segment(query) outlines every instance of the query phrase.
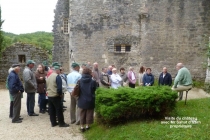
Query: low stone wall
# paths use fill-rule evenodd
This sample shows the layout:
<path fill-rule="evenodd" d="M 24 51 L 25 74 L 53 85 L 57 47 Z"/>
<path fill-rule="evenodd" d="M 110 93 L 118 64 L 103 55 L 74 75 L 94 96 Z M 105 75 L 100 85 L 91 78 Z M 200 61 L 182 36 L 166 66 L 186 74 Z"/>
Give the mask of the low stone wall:
<path fill-rule="evenodd" d="M 36 62 L 35 66 L 33 70 L 34 72 L 36 69 L 38 64 L 42 63 L 43 61 L 48 59 L 48 56 L 46 52 L 42 49 L 29 44 L 20 43 L 16 43 L 9 47 L 2 53 L 2 57 L 0 61 L 0 81 L 2 82 L 6 81 L 6 79 L 8 75 L 8 71 L 9 69 L 12 65 L 13 64 L 17 63 L 21 65 L 21 71 L 19 74 L 21 81 L 22 79 L 22 74 L 27 61 L 28 60 L 32 59 L 33 60 Z"/>

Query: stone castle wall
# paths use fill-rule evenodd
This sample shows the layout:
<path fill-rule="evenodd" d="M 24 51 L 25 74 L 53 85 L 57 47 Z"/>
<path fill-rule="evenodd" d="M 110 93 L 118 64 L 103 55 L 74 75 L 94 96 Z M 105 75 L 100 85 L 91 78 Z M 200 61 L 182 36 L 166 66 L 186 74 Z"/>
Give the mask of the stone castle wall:
<path fill-rule="evenodd" d="M 68 71 L 69 69 L 69 34 L 64 34 L 63 30 L 64 22 L 63 24 L 64 19 L 69 19 L 69 0 L 58 0 L 55 11 L 54 10 L 55 15 L 54 19 L 55 17 L 53 28 L 54 44 L 52 52 L 53 56 L 53 62 L 59 62 L 63 66 L 65 71 Z"/>
<path fill-rule="evenodd" d="M 12 64 L 20 64 L 21 66 L 21 71 L 19 74 L 21 80 L 22 78 L 22 74 L 27 61 L 31 59 L 35 61 L 36 63 L 34 68 L 33 71 L 35 71 L 38 65 L 38 64 L 42 64 L 42 62 L 48 59 L 48 56 L 46 52 L 42 49 L 29 44 L 17 43 L 11 46 L 6 48 L 2 54 L 2 57 L 0 63 L 0 81 L 6 81 L 6 79 L 8 75 L 8 71 Z"/>
<path fill-rule="evenodd" d="M 206 49 L 205 45 L 208 41 L 208 37 L 210 34 L 210 0 L 152 0 L 147 0 L 145 7 L 148 8 L 148 13 L 149 17 L 142 20 L 142 28 L 141 39 L 142 37 L 141 46 L 141 52 L 143 61 L 142 65 L 151 66 L 156 73 L 160 72 L 162 66 L 167 66 L 173 75 L 174 77 L 176 72 L 175 68 L 176 62 L 183 62 L 190 70 L 193 78 L 200 78 L 204 79 L 206 75 L 205 71 L 204 64 L 207 58 L 205 56 L 206 52 L 205 49 Z"/>
<path fill-rule="evenodd" d="M 93 62 L 97 61 L 102 66 L 107 66 L 110 64 L 115 64 L 118 68 L 123 66 L 127 68 L 131 66 L 135 67 L 136 73 L 141 65 L 152 68 L 154 74 L 158 76 L 164 66 L 168 67 L 168 71 L 172 74 L 173 78 L 177 72 L 175 66 L 177 62 L 183 62 L 190 70 L 194 78 L 205 78 L 205 70 L 203 67 L 204 62 L 206 62 L 205 53 L 205 44 L 208 40 L 204 35 L 210 36 L 210 14 L 209 10 L 210 4 L 210 0 L 98 0 L 93 2 L 88 0 L 73 0 L 69 1 L 69 9 L 70 13 L 69 15 L 70 31 L 69 40 L 70 44 L 69 48 L 74 52 L 74 60 L 79 63 L 84 63 L 88 61 Z M 131 51 L 127 53 L 116 53 L 113 47 L 117 44 L 127 44 L 131 45 Z"/>

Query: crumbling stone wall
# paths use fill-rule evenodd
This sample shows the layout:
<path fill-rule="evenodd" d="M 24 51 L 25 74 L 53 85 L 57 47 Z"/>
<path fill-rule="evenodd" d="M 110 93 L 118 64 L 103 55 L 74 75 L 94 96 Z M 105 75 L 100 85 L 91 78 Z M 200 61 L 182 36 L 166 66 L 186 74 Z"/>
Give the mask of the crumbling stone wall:
<path fill-rule="evenodd" d="M 95 1 L 85 0 L 70 0 L 69 3 L 70 7 L 69 22 L 70 24 L 69 47 L 73 52 L 75 61 L 82 63 L 89 61 L 92 62 L 98 61 L 102 67 L 111 64 L 115 64 L 118 68 L 122 66 L 126 68 L 133 66 L 137 72 L 141 65 L 152 68 L 152 71 L 157 77 L 162 70 L 163 65 L 164 66 L 168 67 L 168 71 L 172 74 L 173 78 L 177 72 L 175 66 L 177 62 L 183 62 L 190 70 L 194 78 L 205 78 L 205 68 L 203 68 L 203 63 L 206 62 L 205 53 L 205 44 L 208 40 L 204 35 L 210 36 L 210 14 L 209 10 L 210 4 L 210 0 L 99 0 Z M 113 47 L 117 44 L 131 44 L 131 51 L 127 53 L 116 53 Z"/>
<path fill-rule="evenodd" d="M 53 28 L 54 44 L 52 52 L 53 56 L 53 62 L 59 62 L 64 68 L 64 69 L 66 72 L 69 71 L 69 35 L 67 32 L 65 35 L 64 30 L 64 19 L 69 19 L 69 0 L 58 0 L 56 7 L 55 11 L 54 9 L 55 16 L 54 19 L 55 17 Z"/>
<path fill-rule="evenodd" d="M 5 49 L 6 50 L 2 53 L 2 57 L 0 63 L 0 81 L 5 81 L 8 75 L 8 71 L 12 64 L 20 64 L 21 66 L 21 71 L 19 74 L 19 75 L 22 80 L 22 74 L 26 64 L 27 60 L 33 59 L 36 63 L 35 66 L 33 70 L 34 72 L 36 69 L 38 64 L 40 64 L 44 61 L 48 59 L 48 56 L 46 52 L 42 49 L 29 44 L 20 43 L 16 43 L 9 47 Z"/>
<path fill-rule="evenodd" d="M 177 71 L 175 70 L 175 66 L 177 62 L 183 62 L 190 70 L 193 78 L 200 78 L 204 79 L 206 75 L 205 74 L 206 68 L 204 68 L 204 62 L 206 62 L 206 56 L 205 45 L 208 41 L 208 39 L 210 32 L 210 0 L 154 0 L 147 0 L 145 7 L 148 9 L 148 13 L 149 17 L 141 20 L 142 25 L 144 29 L 141 35 L 141 52 L 143 61 L 142 65 L 151 66 L 155 73 L 159 73 L 162 66 L 166 65 L 174 76 Z"/>

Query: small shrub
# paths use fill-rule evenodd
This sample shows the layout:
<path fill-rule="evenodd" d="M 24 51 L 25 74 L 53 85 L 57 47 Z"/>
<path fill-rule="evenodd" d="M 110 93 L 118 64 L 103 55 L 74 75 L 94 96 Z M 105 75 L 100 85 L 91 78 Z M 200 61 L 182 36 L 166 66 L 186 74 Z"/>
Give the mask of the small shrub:
<path fill-rule="evenodd" d="M 113 89 L 109 89 L 101 88 L 97 89 L 96 94 L 96 109 L 97 119 L 99 122 L 112 123 L 118 123 L 124 121 L 146 117 L 150 116 L 155 117 L 163 116 L 167 114 L 175 108 L 175 105 L 177 96 L 177 92 L 171 91 L 170 87 L 164 86 L 152 86 L 150 87 L 144 87 L 134 88 L 136 89 L 125 87 L 126 88 Z"/>

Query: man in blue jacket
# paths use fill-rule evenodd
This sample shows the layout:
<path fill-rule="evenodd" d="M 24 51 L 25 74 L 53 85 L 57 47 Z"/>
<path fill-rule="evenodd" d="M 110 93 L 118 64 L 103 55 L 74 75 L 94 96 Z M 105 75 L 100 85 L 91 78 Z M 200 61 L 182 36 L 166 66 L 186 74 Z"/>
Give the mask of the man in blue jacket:
<path fill-rule="evenodd" d="M 22 122 L 22 118 L 19 118 L 20 114 L 21 106 L 21 96 L 24 91 L 23 85 L 22 84 L 19 78 L 18 74 L 20 71 L 20 65 L 16 64 L 14 64 L 12 65 L 13 71 L 11 71 L 8 77 L 8 84 L 10 93 L 12 96 L 14 100 L 13 103 L 13 112 L 12 123 L 20 123 Z"/>
<path fill-rule="evenodd" d="M 172 79 L 171 74 L 167 72 L 167 68 L 165 67 L 164 66 L 163 71 L 160 75 L 159 78 L 158 85 L 166 85 L 171 86 L 172 84 Z"/>

